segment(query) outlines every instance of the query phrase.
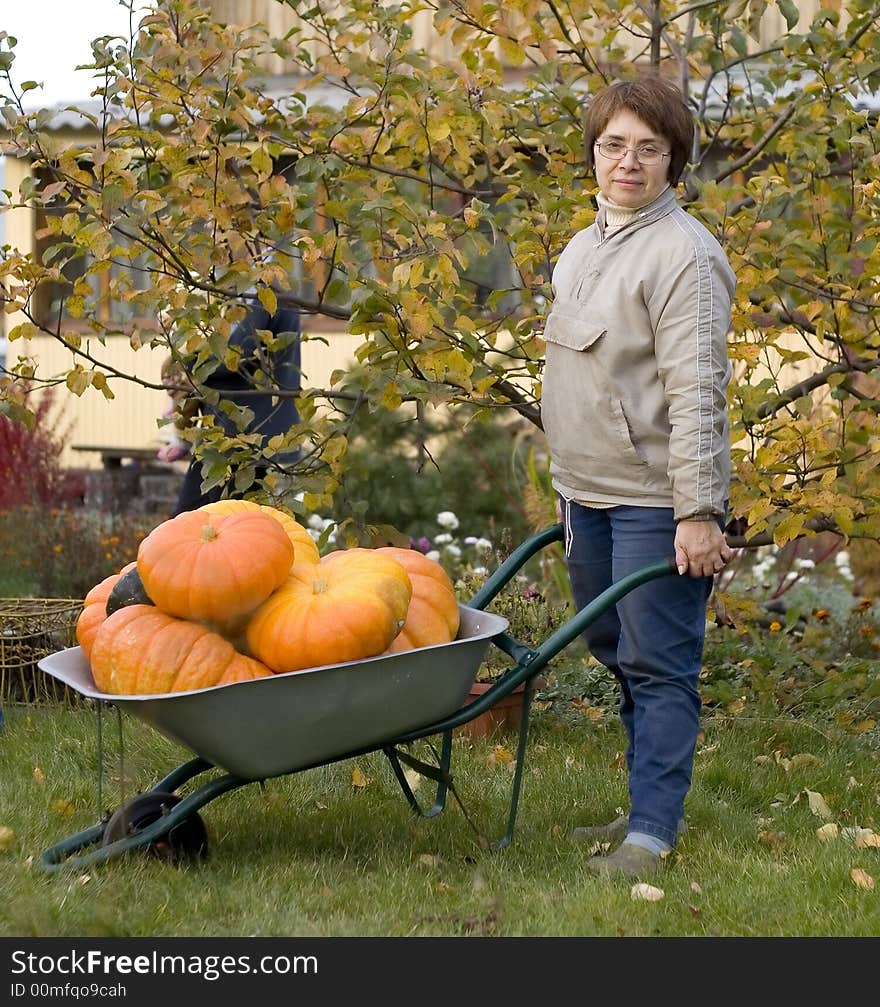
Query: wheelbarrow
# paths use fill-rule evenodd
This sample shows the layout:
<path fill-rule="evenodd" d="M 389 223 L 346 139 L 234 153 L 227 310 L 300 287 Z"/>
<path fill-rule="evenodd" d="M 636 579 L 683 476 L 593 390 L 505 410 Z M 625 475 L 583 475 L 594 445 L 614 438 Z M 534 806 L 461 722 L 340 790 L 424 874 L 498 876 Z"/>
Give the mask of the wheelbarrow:
<path fill-rule="evenodd" d="M 84 696 L 131 713 L 194 752 L 194 757 L 172 770 L 149 790 L 132 798 L 93 826 L 58 842 L 41 853 L 40 866 L 47 871 L 92 866 L 136 849 L 157 854 L 172 862 L 207 855 L 207 832 L 199 811 L 211 801 L 244 785 L 381 751 L 388 759 L 401 790 L 415 814 L 433 818 L 444 809 L 449 792 L 455 793 L 451 770 L 453 730 L 475 718 L 537 674 L 600 615 L 630 591 L 653 579 L 677 573 L 672 559 L 654 563 L 618 581 L 533 649 L 508 635 L 508 620 L 484 609 L 536 553 L 563 538 L 562 525 L 554 525 L 523 542 L 460 610 L 461 624 L 457 639 L 447 644 L 221 686 L 165 695 L 107 695 L 97 690 L 84 654 L 77 646 L 41 658 L 39 668 Z M 501 848 L 512 842 L 525 763 L 531 690 L 522 689 L 522 710 L 506 832 L 495 844 Z M 463 706 L 490 645 L 499 648 L 514 662 L 482 697 Z M 424 809 L 415 797 L 404 766 L 437 784 L 435 802 Z M 408 749 L 414 741 L 442 735 L 435 765 L 414 757 Z M 209 771 L 212 776 L 184 797 L 177 791 Z"/>

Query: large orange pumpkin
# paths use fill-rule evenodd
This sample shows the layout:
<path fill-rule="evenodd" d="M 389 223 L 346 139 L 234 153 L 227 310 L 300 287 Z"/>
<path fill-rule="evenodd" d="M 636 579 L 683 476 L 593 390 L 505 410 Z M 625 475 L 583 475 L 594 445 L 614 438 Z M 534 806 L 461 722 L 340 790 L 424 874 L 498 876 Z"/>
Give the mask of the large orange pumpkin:
<path fill-rule="evenodd" d="M 186 691 L 269 676 L 272 672 L 266 666 L 237 652 L 231 643 L 202 625 L 176 619 L 152 606 L 134 605 L 118 610 L 106 619 L 98 630 L 91 652 L 90 663 L 96 686 L 108 695 L 147 695 Z"/>
<path fill-rule="evenodd" d="M 254 614 L 247 626 L 246 634 L 249 652 L 277 672 L 293 671 L 328 664 L 357 660 L 382 654 L 403 626 L 412 592 L 411 582 L 405 569 L 395 560 L 374 550 L 354 549 L 331 553 L 316 564 L 297 564 L 291 569 L 289 578 Z"/>
<path fill-rule="evenodd" d="M 454 640 L 458 631 L 460 618 L 458 604 L 452 582 L 441 565 L 417 550 L 393 547 L 383 547 L 375 551 L 389 556 L 401 564 L 409 575 L 413 591 L 404 627 L 388 648 L 388 653 L 396 653 L 422 647 L 445 643 Z"/>
<path fill-rule="evenodd" d="M 308 562 L 318 562 L 320 557 L 318 547 L 306 529 L 293 518 L 281 510 L 268 505 L 261 505 L 250 501 L 234 499 L 227 499 L 204 505 L 199 509 L 204 512 L 224 515 L 249 511 L 262 512 L 276 519 L 290 539 L 294 549 L 293 563 Z"/>
<path fill-rule="evenodd" d="M 197 510 L 183 513 L 158 525 L 140 544 L 137 561 L 138 572 L 149 597 L 162 612 L 182 619 L 206 623 L 234 632 L 236 622 L 245 619 L 286 579 L 294 557 L 294 547 L 278 521 L 259 511 L 217 514 Z"/>
<path fill-rule="evenodd" d="M 133 562 L 128 564 L 119 571 L 106 577 L 96 585 L 91 588 L 84 598 L 83 609 L 78 618 L 75 630 L 76 638 L 86 657 L 89 657 L 95 637 L 100 626 L 107 617 L 106 604 L 112 589 L 123 575 L 137 565 Z"/>

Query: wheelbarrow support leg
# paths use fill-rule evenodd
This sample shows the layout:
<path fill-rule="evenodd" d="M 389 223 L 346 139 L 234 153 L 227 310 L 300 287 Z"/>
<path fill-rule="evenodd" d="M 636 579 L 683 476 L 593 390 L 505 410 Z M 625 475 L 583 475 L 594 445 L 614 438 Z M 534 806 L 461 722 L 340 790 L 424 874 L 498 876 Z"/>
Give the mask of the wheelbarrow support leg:
<path fill-rule="evenodd" d="M 452 730 L 444 732 L 439 766 L 435 766 L 415 758 L 408 753 L 393 746 L 383 746 L 383 752 L 390 762 L 398 783 L 412 810 L 422 817 L 431 818 L 441 813 L 445 806 L 447 793 L 452 785 L 452 776 L 450 772 L 452 749 Z M 438 786 L 434 804 L 424 811 L 415 796 L 403 769 L 401 762 L 420 774 L 437 782 Z"/>
<path fill-rule="evenodd" d="M 513 781 L 507 831 L 496 843 L 497 848 L 505 848 L 512 842 L 526 757 L 528 736 L 529 718 L 531 703 L 531 692 L 528 688 L 524 690 L 522 702 L 522 715 L 519 730 L 516 759 L 516 766 Z"/>

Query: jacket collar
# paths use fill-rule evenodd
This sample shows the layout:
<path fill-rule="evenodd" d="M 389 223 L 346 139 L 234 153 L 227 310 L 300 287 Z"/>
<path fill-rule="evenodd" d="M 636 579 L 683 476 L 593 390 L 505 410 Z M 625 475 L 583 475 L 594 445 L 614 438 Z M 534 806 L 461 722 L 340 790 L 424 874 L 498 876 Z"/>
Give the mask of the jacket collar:
<path fill-rule="evenodd" d="M 634 230 L 652 223 L 668 214 L 678 206 L 675 189 L 670 185 L 651 202 L 640 208 L 635 212 L 631 220 L 613 233 L 618 234 Z M 596 221 L 601 238 L 605 237 L 606 219 L 606 209 L 600 202 Z"/>

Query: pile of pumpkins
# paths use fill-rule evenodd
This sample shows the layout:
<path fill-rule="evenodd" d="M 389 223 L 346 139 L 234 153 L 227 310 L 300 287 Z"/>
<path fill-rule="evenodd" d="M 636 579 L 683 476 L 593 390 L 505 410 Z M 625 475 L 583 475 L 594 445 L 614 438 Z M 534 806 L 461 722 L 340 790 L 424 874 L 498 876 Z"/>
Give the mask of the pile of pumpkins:
<path fill-rule="evenodd" d="M 442 566 L 415 550 L 392 547 L 343 549 L 322 557 L 307 530 L 282 510 L 242 500 L 223 500 L 177 516 L 158 525 L 141 543 L 136 560 L 90 589 L 76 627 L 77 641 L 89 662 L 96 686 L 108 695 L 164 694 L 204 688 L 450 642 L 459 630 L 459 612 L 453 586 Z"/>

